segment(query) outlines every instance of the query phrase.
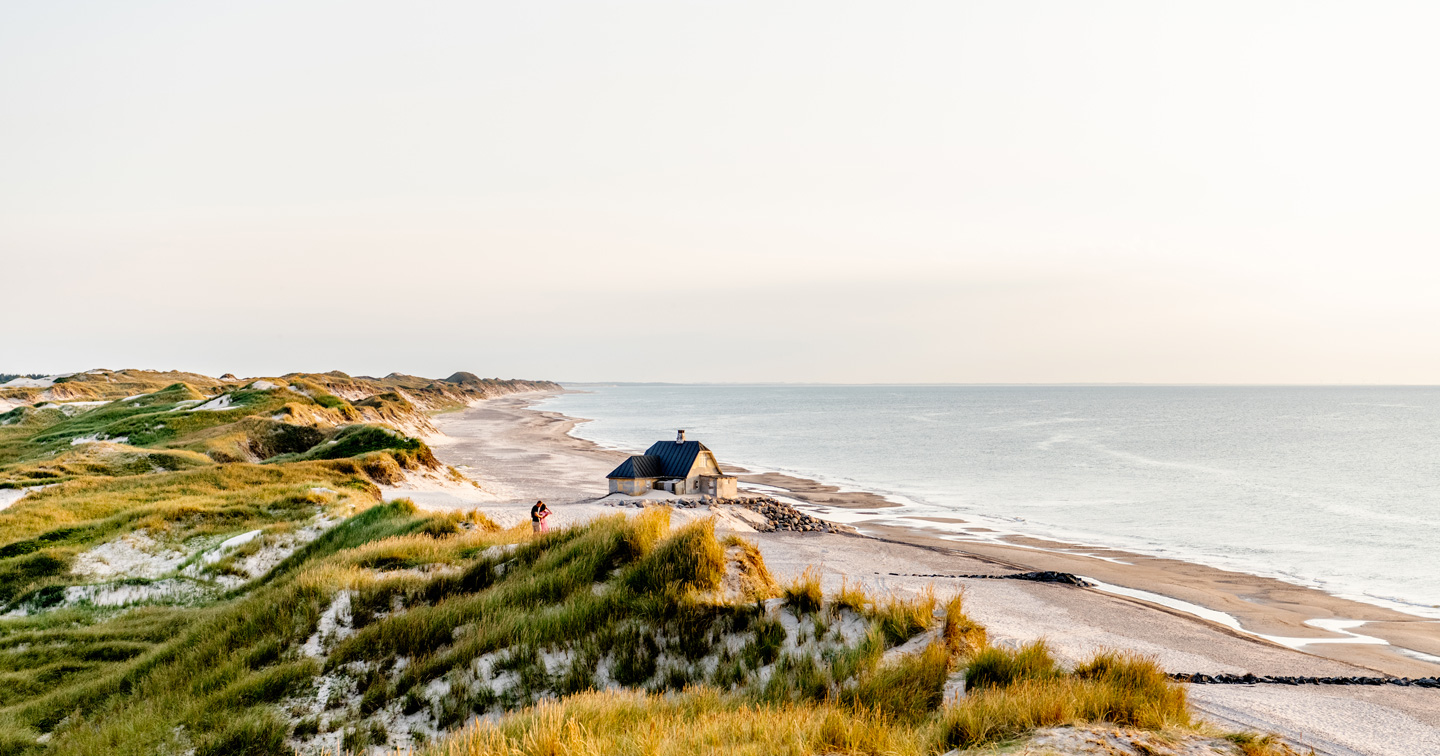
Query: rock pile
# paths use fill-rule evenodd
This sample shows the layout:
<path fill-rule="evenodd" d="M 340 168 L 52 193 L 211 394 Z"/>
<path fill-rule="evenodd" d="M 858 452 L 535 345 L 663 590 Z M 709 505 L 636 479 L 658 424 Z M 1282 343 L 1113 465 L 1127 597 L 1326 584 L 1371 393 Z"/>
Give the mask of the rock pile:
<path fill-rule="evenodd" d="M 842 532 L 842 528 L 799 511 L 792 506 L 767 497 L 741 497 L 734 499 L 726 500 L 726 503 L 740 506 L 760 514 L 768 520 L 770 526 L 757 526 L 756 529 L 762 532 L 787 531 L 800 532 Z"/>
<path fill-rule="evenodd" d="M 734 498 L 714 499 L 707 497 L 702 499 L 644 500 L 605 502 L 609 506 L 627 507 L 632 506 L 638 508 L 653 504 L 661 504 L 682 508 L 692 508 L 718 506 L 737 506 L 759 513 L 767 519 L 769 525 L 754 525 L 756 530 L 762 532 L 788 531 L 793 532 L 821 532 L 825 533 L 854 532 L 851 528 L 824 521 L 799 511 L 795 507 L 768 497 L 743 496 Z"/>

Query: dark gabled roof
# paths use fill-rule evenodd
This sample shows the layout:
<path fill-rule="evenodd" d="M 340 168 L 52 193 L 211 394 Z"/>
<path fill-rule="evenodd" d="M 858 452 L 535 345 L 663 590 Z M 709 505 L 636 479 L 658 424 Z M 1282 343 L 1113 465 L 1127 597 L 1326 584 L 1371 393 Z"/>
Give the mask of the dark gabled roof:
<path fill-rule="evenodd" d="M 660 441 L 652 445 L 644 455 L 635 455 L 630 457 L 606 477 L 611 478 L 683 478 L 688 476 L 699 453 L 710 450 L 699 441 L 689 441 L 681 443 L 670 441 Z"/>
<path fill-rule="evenodd" d="M 630 457 L 607 476 L 607 479 L 620 478 L 654 478 L 665 477 L 662 472 L 663 468 L 661 460 L 657 457 L 645 455 L 635 455 Z"/>
<path fill-rule="evenodd" d="M 689 441 L 678 443 L 671 441 L 661 441 L 655 443 L 646 451 L 645 455 L 659 458 L 662 466 L 662 477 L 670 477 L 681 478 L 688 476 L 700 451 L 710 451 L 703 444 L 697 441 Z"/>

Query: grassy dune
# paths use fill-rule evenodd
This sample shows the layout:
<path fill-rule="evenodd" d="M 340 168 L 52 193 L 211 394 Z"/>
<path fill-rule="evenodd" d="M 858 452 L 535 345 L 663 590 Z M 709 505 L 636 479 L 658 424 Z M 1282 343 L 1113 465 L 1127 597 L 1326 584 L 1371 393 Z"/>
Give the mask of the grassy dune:
<path fill-rule="evenodd" d="M 417 745 L 480 714 L 517 711 L 494 724 L 477 726 L 435 747 L 437 753 L 499 753 L 542 738 L 606 745 L 606 753 L 642 752 L 662 733 L 674 753 L 702 742 L 807 753 L 933 752 L 943 746 L 991 743 L 1046 724 L 1098 720 L 1151 728 L 1186 725 L 1183 693 L 1146 662 L 1106 655 L 1070 674 L 1052 670 L 1041 689 L 1020 677 L 945 707 L 943 689 L 954 670 L 986 663 L 975 646 L 977 629 L 954 599 L 936 612 L 934 598 L 867 600 L 860 614 L 829 601 L 803 608 L 725 596 L 726 548 L 705 520 L 669 533 L 667 510 L 653 509 L 631 520 L 618 516 L 537 537 L 525 529 L 500 531 L 482 518 L 423 516 L 403 502 L 370 507 L 279 565 L 240 596 L 189 609 L 136 611 L 90 622 L 62 617 L 4 639 L 7 648 L 25 644 L 26 667 L 10 673 L 29 690 L 45 689 L 36 679 L 67 659 L 74 639 L 89 634 L 114 660 L 96 661 L 49 690 L 0 708 L 8 743 L 20 744 L 44 731 L 56 752 L 283 753 L 288 746 Z M 328 640 L 319 630 L 323 616 L 344 594 L 351 620 Z M 924 641 L 918 652 L 887 657 L 885 651 L 914 638 Z M 648 738 L 629 725 L 652 709 L 655 715 Z M 688 722 L 670 729 L 667 716 Z M 615 683 L 632 693 L 606 692 Z"/>
<path fill-rule="evenodd" d="M 546 386 L 524 382 L 459 385 L 415 378 L 398 382 L 330 374 L 255 381 L 220 380 L 188 374 L 106 371 L 58 379 L 52 387 L 3 390 L 35 402 L 0 414 L 0 491 L 13 490 L 0 517 L 0 678 L 0 752 L 162 752 L 179 737 L 192 745 L 205 744 L 217 721 L 274 733 L 266 702 L 277 686 L 317 663 L 281 658 L 281 637 L 316 617 L 315 605 L 337 589 L 300 576 L 308 567 L 372 542 L 419 532 L 429 541 L 481 528 L 480 520 L 422 516 L 408 506 L 380 505 L 377 484 L 393 482 L 408 474 L 449 475 L 424 445 L 401 429 L 426 424 L 425 414 L 498 392 Z M 233 704 L 218 705 L 212 687 L 229 688 L 240 685 Z M 351 398 L 340 398 L 326 387 L 337 386 Z"/>
<path fill-rule="evenodd" d="M 992 647 L 959 596 L 871 596 L 849 584 L 828 596 L 814 571 L 777 584 L 755 545 L 735 536 L 717 537 L 709 519 L 672 529 L 669 510 L 657 508 L 537 535 L 526 527 L 502 530 L 480 513 L 427 515 L 405 501 L 382 503 L 377 486 L 414 474 L 449 474 L 410 430 L 468 398 L 539 384 L 503 384 L 460 373 L 443 382 L 395 375 L 378 380 L 312 373 L 254 382 L 118 371 L 71 381 L 75 395 L 111 398 L 107 404 L 25 406 L 0 415 L 0 490 L 30 489 L 0 514 L 0 754 L 261 754 L 377 752 L 394 747 L 429 754 L 753 753 L 776 754 L 917 754 L 1010 744 L 1036 728 L 1089 722 L 1184 734 L 1191 726 L 1183 693 L 1148 660 L 1104 653 L 1072 670 L 1060 667 L 1043 644 L 1015 650 Z M 1278 745 L 1238 735 L 1230 747 L 1262 755 Z M 965 698 L 949 696 L 963 673 L 970 686 Z"/>

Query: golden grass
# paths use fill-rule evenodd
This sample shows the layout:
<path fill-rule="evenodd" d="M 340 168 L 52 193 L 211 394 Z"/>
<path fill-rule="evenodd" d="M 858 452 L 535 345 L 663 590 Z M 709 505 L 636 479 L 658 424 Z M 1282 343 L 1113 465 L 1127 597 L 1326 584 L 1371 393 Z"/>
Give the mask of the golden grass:
<path fill-rule="evenodd" d="M 1191 721 L 1184 689 L 1171 681 L 1151 658 L 1105 652 L 1083 665 L 1071 676 L 1018 677 L 1009 685 L 982 688 L 971 692 L 965 699 L 945 710 L 940 720 L 940 745 L 944 748 L 967 748 L 1012 738 L 1033 729 L 1085 722 L 1107 722 L 1121 726 L 1152 730 L 1191 726 Z"/>
<path fill-rule="evenodd" d="M 659 541 L 669 533 L 672 510 L 668 507 L 649 507 L 632 519 L 630 527 L 624 531 L 625 545 L 630 555 L 637 558 L 648 555 Z"/>
<path fill-rule="evenodd" d="M 256 512 L 270 503 L 314 497 L 315 503 L 305 515 L 313 513 L 315 505 L 350 512 L 349 505 L 361 508 L 378 500 L 348 485 L 354 478 L 320 462 L 300 465 L 266 466 L 240 464 L 207 467 L 180 472 L 120 478 L 91 478 L 72 481 L 32 493 L 0 514 L 0 540 L 11 542 L 34 537 L 60 527 L 110 518 L 123 514 L 130 517 L 156 516 L 156 522 L 177 522 L 211 511 Z M 339 492 L 334 498 L 316 497 L 308 490 L 313 487 L 328 487 Z M 238 529 L 236 525 L 225 525 L 230 530 Z"/>
<path fill-rule="evenodd" d="M 182 450 L 152 450 L 110 443 L 82 445 L 46 460 L 0 466 L 0 486 L 21 487 L 62 482 L 75 478 L 90 476 L 112 477 L 151 474 L 163 471 L 173 471 L 213 465 L 213 460 L 203 454 Z"/>
<path fill-rule="evenodd" d="M 933 622 L 937 600 L 933 586 L 927 586 L 919 595 L 911 598 L 903 598 L 893 593 L 882 599 L 871 599 L 869 615 L 878 622 L 888 641 L 894 644 L 899 644 L 930 627 Z"/>
<path fill-rule="evenodd" d="M 851 584 L 847 576 L 842 576 L 841 590 L 832 597 L 831 608 L 837 613 L 843 609 L 848 609 L 858 614 L 866 613 L 871 600 L 867 593 L 857 584 Z"/>
<path fill-rule="evenodd" d="M 430 565 L 457 565 L 462 563 L 461 550 L 471 547 L 479 548 L 493 544 L 495 540 L 493 533 L 487 530 L 478 528 L 459 532 L 452 538 L 441 540 L 430 534 L 425 533 L 395 536 L 368 543 L 346 551 L 343 556 L 345 563 L 362 568 L 382 570 L 407 569 Z"/>
<path fill-rule="evenodd" d="M 951 598 L 945 605 L 942 631 L 942 635 L 952 654 L 966 656 L 976 653 L 987 645 L 987 635 L 985 627 L 972 619 L 963 611 L 964 595 L 963 590 Z"/>
<path fill-rule="evenodd" d="M 421 753 L 425 756 L 515 756 L 733 754 L 895 754 L 925 754 L 1004 743 L 1037 728 L 1097 722 L 1158 731 L 1183 730 L 1191 726 L 1183 689 L 1169 681 L 1148 658 L 1103 653 L 1082 667 L 1086 675 L 1023 681 L 1009 687 L 985 689 L 937 711 L 938 701 L 916 701 L 935 696 L 945 680 L 949 654 L 944 644 L 936 643 L 917 656 L 881 668 L 841 697 L 765 704 L 705 687 L 692 687 L 679 694 L 661 696 L 632 692 L 591 692 L 544 702 L 488 722 L 477 722 Z M 1228 737 L 1248 756 L 1299 756 L 1272 738 L 1236 734 Z"/>
<path fill-rule="evenodd" d="M 823 605 L 824 597 L 821 585 L 820 572 L 815 566 L 809 566 L 801 574 L 784 587 L 783 594 L 786 604 L 798 614 L 810 613 L 819 611 Z"/>
<path fill-rule="evenodd" d="M 725 573 L 725 555 L 723 547 L 714 535 L 715 520 L 711 517 L 696 521 L 678 530 L 668 538 L 660 542 L 640 562 L 631 576 L 632 587 L 642 592 L 687 591 L 713 591 L 720 586 Z M 632 532 L 653 530 L 654 525 L 642 522 L 627 529 Z M 634 538 L 626 538 L 627 543 Z"/>
<path fill-rule="evenodd" d="M 675 756 L 698 754 L 735 754 L 739 756 L 809 756 L 821 754 L 861 754 L 915 756 L 929 752 L 921 731 L 875 713 L 828 703 L 759 705 L 706 688 L 689 688 L 683 695 L 661 696 L 630 692 L 592 692 L 543 703 L 492 722 L 474 723 L 441 744 L 422 752 L 428 756 Z"/>
<path fill-rule="evenodd" d="M 726 537 L 722 542 L 729 561 L 729 569 L 726 575 L 733 575 L 738 582 L 735 593 L 742 599 L 748 601 L 761 601 L 778 596 L 780 592 L 780 588 L 769 571 L 759 550 L 753 543 L 733 534 Z"/>

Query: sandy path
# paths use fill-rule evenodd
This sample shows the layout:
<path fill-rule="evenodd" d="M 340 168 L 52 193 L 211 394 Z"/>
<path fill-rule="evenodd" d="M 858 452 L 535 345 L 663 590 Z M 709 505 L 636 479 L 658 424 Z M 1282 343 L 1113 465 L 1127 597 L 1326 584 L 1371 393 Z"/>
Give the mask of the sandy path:
<path fill-rule="evenodd" d="M 896 577 L 888 573 L 993 573 L 1010 571 L 1016 565 L 1050 570 L 1050 557 L 1002 545 L 983 550 L 895 527 L 886 531 L 887 540 L 859 536 L 783 533 L 753 534 L 772 570 L 783 580 L 813 565 L 821 567 L 827 589 L 838 587 L 842 574 L 876 592 L 912 592 L 932 583 L 941 594 L 964 589 L 968 613 L 986 625 L 995 642 L 1016 644 L 1043 637 L 1066 659 L 1080 659 L 1103 647 L 1153 654 L 1167 670 L 1329 676 L 1374 675 L 1373 669 L 1281 647 L 1154 604 L 1069 586 L 1009 581 Z M 567 435 L 577 422 L 560 414 L 526 409 L 538 396 L 522 394 L 483 402 L 468 410 L 436 417 L 436 424 L 447 437 L 432 444 L 438 457 L 474 478 L 502 501 L 478 505 L 506 525 L 524 519 L 536 497 L 548 500 L 560 525 L 618 511 L 591 502 L 606 491 L 604 476 L 625 456 Z M 1190 686 L 1192 700 L 1205 717 L 1225 726 L 1275 731 L 1331 756 L 1417 754 L 1440 756 L 1440 690 L 1391 687 Z M 1199 597 L 1210 588 L 1195 586 L 1192 573 L 1149 562 L 1125 575 L 1140 588 L 1170 594 L 1175 585 Z M 1328 616 L 1304 605 L 1305 594 L 1287 592 L 1294 586 L 1279 585 L 1299 616 Z M 1105 561 L 1092 558 L 1067 571 L 1091 574 Z M 416 502 L 441 508 L 468 504 L 438 500 Z M 1243 575 L 1242 587 L 1251 580 L 1278 583 Z M 828 491 L 826 505 L 841 504 Z"/>

